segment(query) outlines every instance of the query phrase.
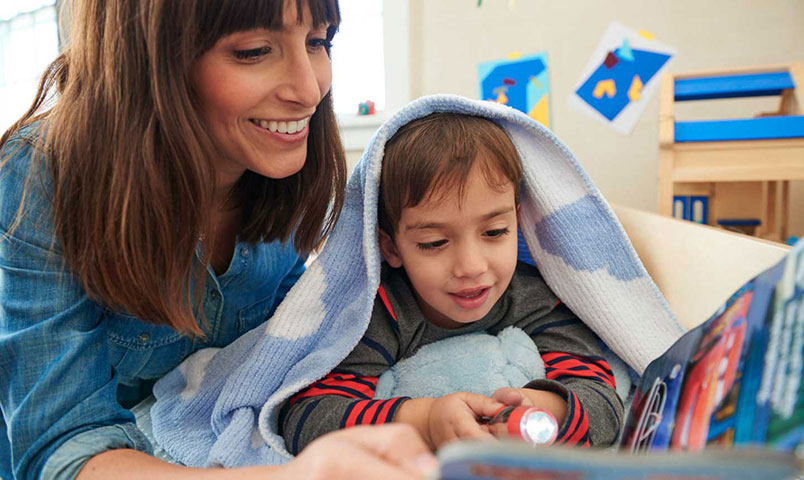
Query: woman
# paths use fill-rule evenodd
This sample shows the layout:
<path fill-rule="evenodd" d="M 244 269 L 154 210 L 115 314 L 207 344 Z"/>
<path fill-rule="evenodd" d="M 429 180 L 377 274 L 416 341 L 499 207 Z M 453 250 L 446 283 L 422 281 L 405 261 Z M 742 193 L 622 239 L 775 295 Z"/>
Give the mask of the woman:
<path fill-rule="evenodd" d="M 128 409 L 148 396 L 154 382 L 199 348 L 224 346 L 268 318 L 302 272 L 304 257 L 320 244 L 336 220 L 343 201 L 345 166 L 331 100 L 330 42 L 340 21 L 337 0 L 75 0 L 70 7 L 70 44 L 45 73 L 33 107 L 0 139 L 3 163 L 0 172 L 0 368 L 0 477 L 33 478 L 224 477 L 228 478 L 405 477 L 433 459 L 411 430 L 395 428 L 347 431 L 323 439 L 283 467 L 200 471 L 172 465 L 148 455 L 151 449 Z M 344 471 L 359 465 L 360 472 Z"/>

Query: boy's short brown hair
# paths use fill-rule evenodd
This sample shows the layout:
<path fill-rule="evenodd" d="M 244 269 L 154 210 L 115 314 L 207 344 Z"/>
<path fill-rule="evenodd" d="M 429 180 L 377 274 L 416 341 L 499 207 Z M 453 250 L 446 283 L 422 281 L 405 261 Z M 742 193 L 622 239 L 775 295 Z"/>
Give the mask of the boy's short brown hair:
<path fill-rule="evenodd" d="M 510 181 L 514 186 L 517 205 L 522 177 L 522 168 L 516 148 L 504 130 L 491 120 L 476 116 L 448 113 L 436 113 L 415 120 L 401 127 L 386 144 L 382 168 L 378 218 L 380 228 L 393 237 L 403 209 L 413 207 L 427 199 L 440 199 L 456 191 L 461 202 L 465 184 L 473 168 L 478 167 L 491 187 L 500 187 Z"/>

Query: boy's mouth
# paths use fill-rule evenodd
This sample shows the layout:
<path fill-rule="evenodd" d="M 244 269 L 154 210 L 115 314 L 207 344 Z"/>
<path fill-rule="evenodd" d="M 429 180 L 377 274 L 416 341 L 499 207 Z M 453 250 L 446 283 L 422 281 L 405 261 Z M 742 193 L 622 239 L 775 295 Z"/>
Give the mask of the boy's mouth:
<path fill-rule="evenodd" d="M 473 298 L 477 297 L 483 293 L 489 287 L 476 287 L 478 288 L 467 289 L 461 290 L 452 294 L 462 298 Z"/>
<path fill-rule="evenodd" d="M 490 291 L 490 287 L 480 287 L 478 288 L 465 289 L 455 292 L 449 294 L 457 306 L 464 309 L 472 309 L 480 307 L 485 304 L 488 297 L 488 292 Z"/>

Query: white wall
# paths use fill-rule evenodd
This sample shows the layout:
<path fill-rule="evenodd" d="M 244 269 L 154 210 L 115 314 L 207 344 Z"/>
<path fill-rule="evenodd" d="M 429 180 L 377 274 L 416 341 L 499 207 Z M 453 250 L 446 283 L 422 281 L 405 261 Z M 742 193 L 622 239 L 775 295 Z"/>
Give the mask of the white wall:
<path fill-rule="evenodd" d="M 631 135 L 624 136 L 569 107 L 567 100 L 582 70 L 610 22 L 614 19 L 627 26 L 653 32 L 658 40 L 676 47 L 679 54 L 669 63 L 669 70 L 675 72 L 804 61 L 804 0 L 484 0 L 479 8 L 476 0 L 410 0 L 411 90 L 414 97 L 435 93 L 453 93 L 478 98 L 477 63 L 498 59 L 515 50 L 524 54 L 548 51 L 550 75 L 553 129 L 573 150 L 598 186 L 610 201 L 646 210 L 655 210 L 658 163 L 658 95 L 651 100 Z M 725 118 L 731 116 L 748 116 L 763 110 L 775 110 L 779 100 L 770 97 L 762 99 L 697 102 L 678 106 L 679 118 Z M 804 234 L 804 186 L 793 185 L 792 234 Z"/>

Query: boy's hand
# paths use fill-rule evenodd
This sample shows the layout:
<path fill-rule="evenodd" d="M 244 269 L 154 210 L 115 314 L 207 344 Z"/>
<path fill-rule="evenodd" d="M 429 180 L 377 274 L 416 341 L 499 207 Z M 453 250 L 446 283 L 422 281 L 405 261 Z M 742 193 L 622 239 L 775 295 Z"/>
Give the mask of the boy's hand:
<path fill-rule="evenodd" d="M 437 449 L 449 442 L 460 439 L 494 439 L 487 426 L 479 423 L 480 417 L 491 417 L 503 405 L 492 398 L 468 392 L 458 392 L 434 400 L 430 409 L 428 422 L 430 442 L 433 447 Z"/>
<path fill-rule="evenodd" d="M 509 406 L 536 406 L 549 411 L 554 415 L 559 426 L 563 425 L 567 411 L 566 400 L 558 394 L 549 391 L 524 388 L 503 387 L 495 391 L 492 398 L 496 401 Z"/>
<path fill-rule="evenodd" d="M 414 426 L 428 445 L 433 449 L 437 449 L 447 442 L 457 439 L 480 438 L 495 438 L 489 433 L 488 426 L 479 424 L 480 417 L 490 417 L 504 405 L 486 396 L 465 392 L 460 392 L 437 398 L 416 398 L 404 401 L 394 417 L 394 422 L 408 423 Z"/>
<path fill-rule="evenodd" d="M 498 389 L 493 393 L 492 398 L 496 401 L 508 406 L 534 406 L 534 405 L 530 398 L 524 395 L 521 389 L 510 387 L 503 387 Z"/>

